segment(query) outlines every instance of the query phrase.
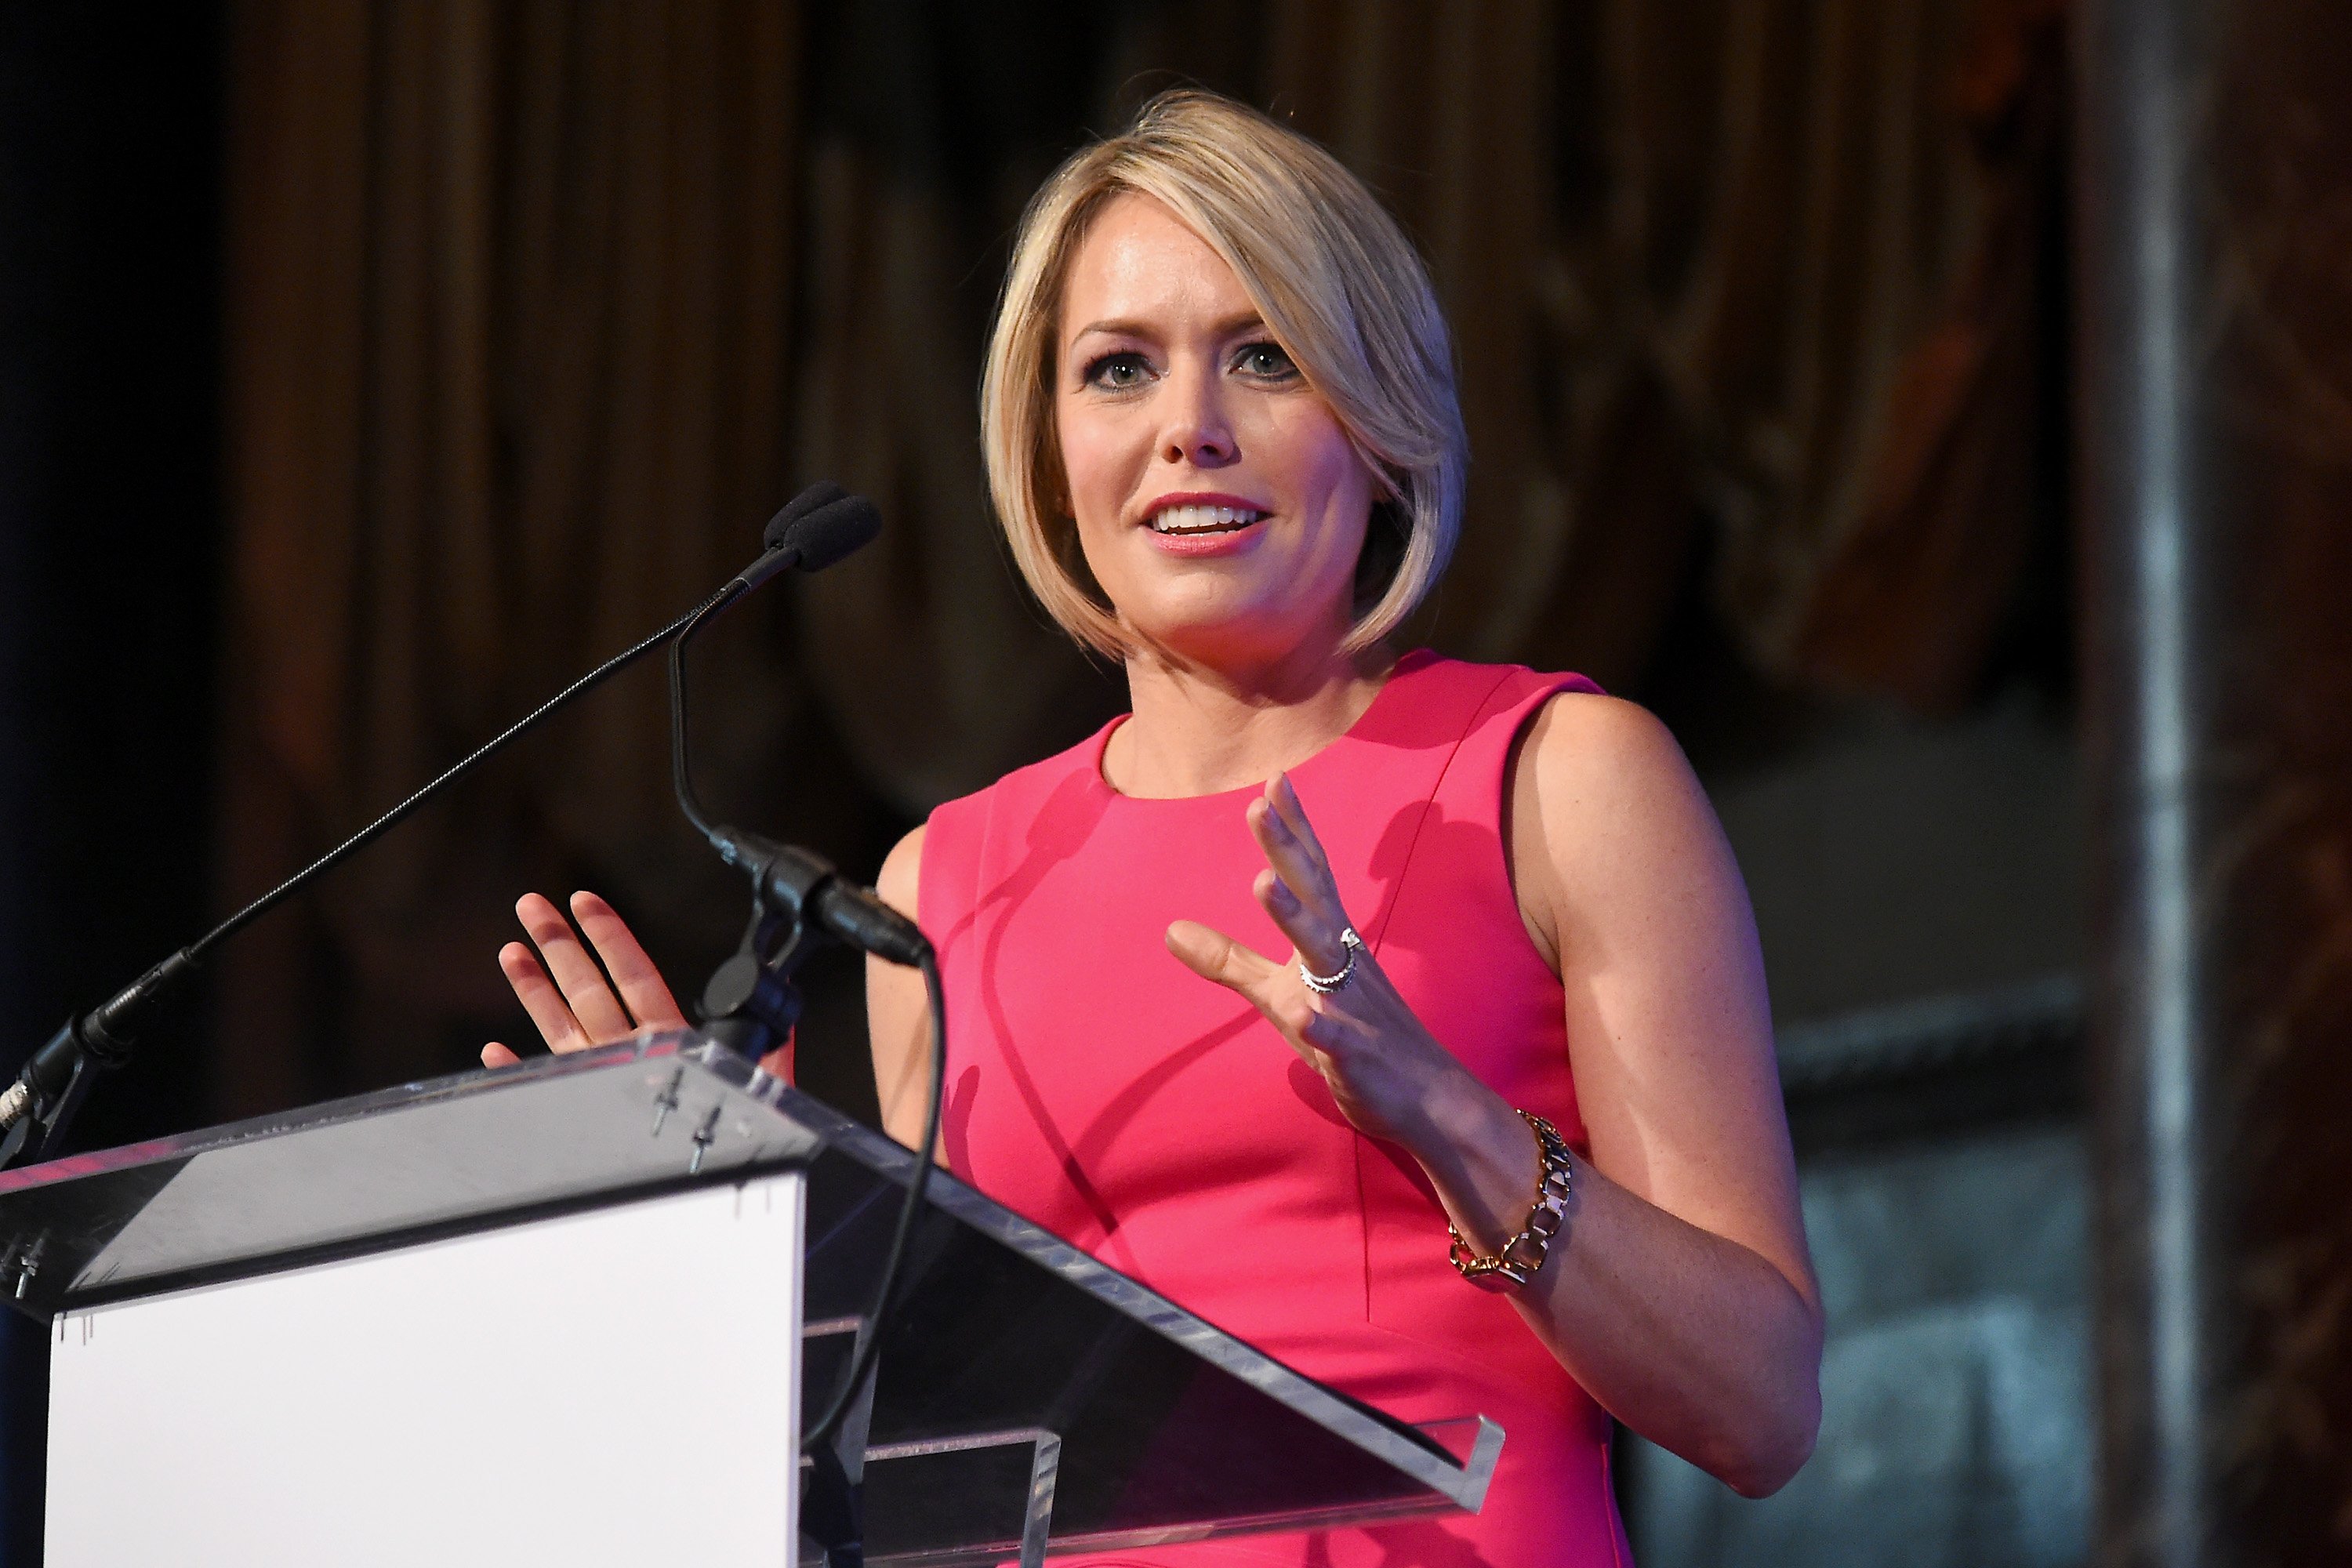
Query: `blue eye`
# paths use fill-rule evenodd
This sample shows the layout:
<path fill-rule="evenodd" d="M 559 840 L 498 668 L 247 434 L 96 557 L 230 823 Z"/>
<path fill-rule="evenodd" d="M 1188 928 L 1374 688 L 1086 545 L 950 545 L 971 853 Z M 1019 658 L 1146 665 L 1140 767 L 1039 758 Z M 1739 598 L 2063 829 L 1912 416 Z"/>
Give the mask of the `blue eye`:
<path fill-rule="evenodd" d="M 1270 342 L 1258 342 L 1244 346 L 1236 356 L 1236 368 L 1245 374 L 1270 380 L 1285 379 L 1296 374 L 1296 368 L 1287 353 L 1279 344 Z"/>
<path fill-rule="evenodd" d="M 1141 355 L 1132 352 L 1121 352 L 1102 356 L 1089 363 L 1084 373 L 1084 379 L 1089 384 L 1113 390 L 1128 389 L 1140 384 L 1149 374 L 1149 367 Z"/>

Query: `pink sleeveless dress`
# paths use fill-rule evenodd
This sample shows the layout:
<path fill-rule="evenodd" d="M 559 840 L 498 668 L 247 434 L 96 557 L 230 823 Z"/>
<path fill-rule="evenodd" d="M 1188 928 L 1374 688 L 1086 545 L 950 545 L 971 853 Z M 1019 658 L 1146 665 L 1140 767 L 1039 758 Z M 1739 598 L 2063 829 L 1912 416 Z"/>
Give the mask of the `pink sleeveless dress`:
<path fill-rule="evenodd" d="M 1279 960 L 1290 949 L 1249 892 L 1263 860 L 1243 818 L 1254 788 L 1181 799 L 1129 799 L 1105 784 L 1099 762 L 1113 724 L 1086 742 L 934 812 L 922 852 L 919 920 L 940 951 L 950 1026 L 943 1137 L 953 1171 L 986 1194 L 1289 1366 L 1412 1423 L 1486 1414 L 1507 1434 L 1497 1470 L 1481 1514 L 1202 1543 L 1076 1561 L 1401 1568 L 1621 1568 L 1629 1562 L 1609 1482 L 1610 1420 L 1501 1299 L 1471 1287 L 1448 1265 L 1444 1212 L 1412 1156 L 1349 1127 L 1321 1080 L 1248 1005 L 1184 968 L 1161 943 L 1173 920 L 1195 918 Z M 1291 773 L 1355 925 L 1423 1022 L 1506 1100 L 1549 1116 L 1576 1146 L 1584 1141 L 1566 1048 L 1563 990 L 1528 940 L 1507 873 L 1499 823 L 1511 742 L 1554 692 L 1597 689 L 1582 679 L 1417 655 L 1406 656 L 1355 727 Z"/>

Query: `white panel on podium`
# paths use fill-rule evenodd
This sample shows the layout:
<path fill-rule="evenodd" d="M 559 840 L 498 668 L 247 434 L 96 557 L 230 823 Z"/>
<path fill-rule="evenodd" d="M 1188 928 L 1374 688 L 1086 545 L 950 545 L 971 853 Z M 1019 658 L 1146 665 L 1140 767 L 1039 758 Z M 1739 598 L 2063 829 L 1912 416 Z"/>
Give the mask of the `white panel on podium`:
<path fill-rule="evenodd" d="M 463 1236 L 371 1256 L 64 1313 L 54 1326 L 46 1560 L 55 1568 L 169 1563 L 185 1568 L 383 1568 L 677 1563 L 772 1567 L 790 1563 L 797 1495 L 796 1446 L 804 1177 L 796 1171 Z"/>

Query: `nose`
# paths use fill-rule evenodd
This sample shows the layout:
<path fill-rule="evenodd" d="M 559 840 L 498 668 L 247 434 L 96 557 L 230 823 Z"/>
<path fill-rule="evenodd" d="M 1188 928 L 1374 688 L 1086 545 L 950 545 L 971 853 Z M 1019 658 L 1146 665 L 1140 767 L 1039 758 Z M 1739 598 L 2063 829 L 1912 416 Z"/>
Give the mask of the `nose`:
<path fill-rule="evenodd" d="M 1166 405 L 1168 417 L 1160 443 L 1162 459 L 1173 465 L 1186 464 L 1202 469 L 1223 468 L 1238 460 L 1238 446 L 1224 405 L 1223 380 L 1212 372 L 1191 366 L 1174 374 Z"/>

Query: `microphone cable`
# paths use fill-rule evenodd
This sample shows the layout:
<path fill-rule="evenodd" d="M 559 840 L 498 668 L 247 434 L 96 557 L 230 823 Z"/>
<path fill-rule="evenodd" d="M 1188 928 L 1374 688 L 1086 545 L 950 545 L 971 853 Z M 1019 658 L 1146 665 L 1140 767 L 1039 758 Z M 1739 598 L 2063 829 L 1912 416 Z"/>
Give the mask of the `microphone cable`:
<path fill-rule="evenodd" d="M 941 1124 L 944 1094 L 946 1031 L 944 998 L 936 954 L 926 956 L 920 964 L 930 1012 L 931 1094 L 923 1139 L 877 1286 L 873 1306 L 861 1330 L 855 1355 L 825 1412 L 803 1437 L 803 1449 L 820 1447 L 834 1435 L 877 1360 L 884 1321 L 892 1308 L 914 1222 L 922 1206 L 935 1161 Z"/>

